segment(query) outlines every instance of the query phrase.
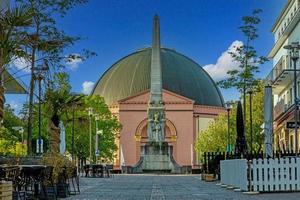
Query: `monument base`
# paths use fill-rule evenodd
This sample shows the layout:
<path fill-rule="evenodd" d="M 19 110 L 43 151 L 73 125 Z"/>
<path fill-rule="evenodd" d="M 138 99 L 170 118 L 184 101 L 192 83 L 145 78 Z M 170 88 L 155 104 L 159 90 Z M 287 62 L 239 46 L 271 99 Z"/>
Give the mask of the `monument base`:
<path fill-rule="evenodd" d="M 181 167 L 177 164 L 173 158 L 172 153 L 172 146 L 169 146 L 167 142 L 149 142 L 142 146 L 141 147 L 141 157 L 138 163 L 132 168 L 132 172 L 135 173 L 181 173 Z"/>

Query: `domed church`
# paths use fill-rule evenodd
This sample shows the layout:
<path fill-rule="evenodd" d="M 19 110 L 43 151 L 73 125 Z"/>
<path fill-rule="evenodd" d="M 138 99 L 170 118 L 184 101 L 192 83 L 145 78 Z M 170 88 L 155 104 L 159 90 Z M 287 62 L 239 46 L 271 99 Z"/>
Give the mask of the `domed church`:
<path fill-rule="evenodd" d="M 165 143 L 172 149 L 171 154 L 173 160 L 180 166 L 189 166 L 196 169 L 199 163 L 198 156 L 194 148 L 194 144 L 198 135 L 219 114 L 225 112 L 223 97 L 215 83 L 206 71 L 194 61 L 188 57 L 172 49 L 160 47 L 159 19 L 155 16 L 153 32 L 153 41 L 152 47 L 141 49 L 133 53 L 122 58 L 115 63 L 104 73 L 95 86 L 92 94 L 103 96 L 111 111 L 119 120 L 122 125 L 122 129 L 118 135 L 116 142 L 118 147 L 118 151 L 114 166 L 116 168 L 137 166 L 141 162 L 141 158 L 144 153 L 143 147 L 151 141 L 151 131 L 154 135 L 161 131 L 162 138 L 160 140 Z M 162 116 L 152 120 L 151 109 L 159 110 L 160 114 L 155 116 Z M 151 124 L 155 122 L 156 126 L 163 127 L 163 130 L 149 128 Z"/>

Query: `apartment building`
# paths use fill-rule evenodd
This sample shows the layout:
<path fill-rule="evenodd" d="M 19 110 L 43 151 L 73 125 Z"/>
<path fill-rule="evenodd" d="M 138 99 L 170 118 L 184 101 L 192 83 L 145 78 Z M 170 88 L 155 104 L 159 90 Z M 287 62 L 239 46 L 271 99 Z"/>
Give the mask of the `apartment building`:
<path fill-rule="evenodd" d="M 293 64 L 290 58 L 289 52 L 283 47 L 293 42 L 300 42 L 300 0 L 288 0 L 272 28 L 272 32 L 274 35 L 275 43 L 268 56 L 273 60 L 273 68 L 269 74 L 267 79 L 273 88 L 273 99 L 274 107 L 273 111 L 274 115 L 274 150 L 292 150 L 296 149 L 295 143 L 296 139 L 294 129 L 287 128 L 287 122 L 294 122 L 294 112 L 295 108 L 294 99 L 294 87 L 293 89 L 294 79 L 293 77 L 294 73 Z M 300 98 L 300 74 L 297 70 L 297 97 Z M 298 58 L 297 69 L 300 69 L 300 63 Z M 300 141 L 298 136 L 298 149 L 300 149 Z M 299 136 L 299 128 L 298 130 L 298 134 Z"/>

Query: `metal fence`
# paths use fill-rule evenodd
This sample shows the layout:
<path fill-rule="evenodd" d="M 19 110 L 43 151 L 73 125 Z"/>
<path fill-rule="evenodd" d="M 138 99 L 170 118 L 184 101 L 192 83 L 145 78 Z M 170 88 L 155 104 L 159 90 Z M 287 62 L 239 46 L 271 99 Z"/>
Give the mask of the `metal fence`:
<path fill-rule="evenodd" d="M 220 178 L 220 163 L 222 160 L 243 159 L 250 160 L 257 159 L 261 158 L 262 159 L 266 158 L 263 152 L 255 152 L 243 154 L 239 154 L 232 152 L 204 152 L 203 154 L 202 161 L 203 165 L 202 166 L 202 170 L 204 173 L 217 174 L 218 174 Z M 286 150 L 288 151 L 274 151 L 273 154 L 273 159 L 278 158 L 291 157 L 296 156 L 295 152 L 294 151 L 290 151 Z"/>

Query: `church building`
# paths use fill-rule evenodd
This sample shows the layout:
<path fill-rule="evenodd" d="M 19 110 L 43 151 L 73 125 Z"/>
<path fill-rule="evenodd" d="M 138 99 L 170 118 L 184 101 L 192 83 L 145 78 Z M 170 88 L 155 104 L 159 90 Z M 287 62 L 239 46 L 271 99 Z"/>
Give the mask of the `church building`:
<path fill-rule="evenodd" d="M 214 118 L 225 111 L 223 98 L 216 84 L 205 70 L 198 64 L 190 58 L 170 48 L 163 48 L 159 46 L 159 61 L 161 66 L 162 98 L 164 106 L 165 117 L 164 122 L 164 139 L 172 149 L 172 157 L 179 166 L 189 166 L 195 168 L 199 163 L 198 156 L 194 148 L 197 137 L 201 130 L 205 129 Z M 122 58 L 109 67 L 99 80 L 95 86 L 92 94 L 103 96 L 111 111 L 119 120 L 122 125 L 122 128 L 116 140 L 118 148 L 117 156 L 115 162 L 115 168 L 130 167 L 136 166 L 141 157 L 141 147 L 146 144 L 149 138 L 147 133 L 148 119 L 148 110 L 150 95 L 151 79 L 153 82 L 153 77 L 151 77 L 151 66 L 153 50 L 153 46 L 151 47 L 138 50 Z M 160 36 L 159 31 L 156 35 Z"/>

